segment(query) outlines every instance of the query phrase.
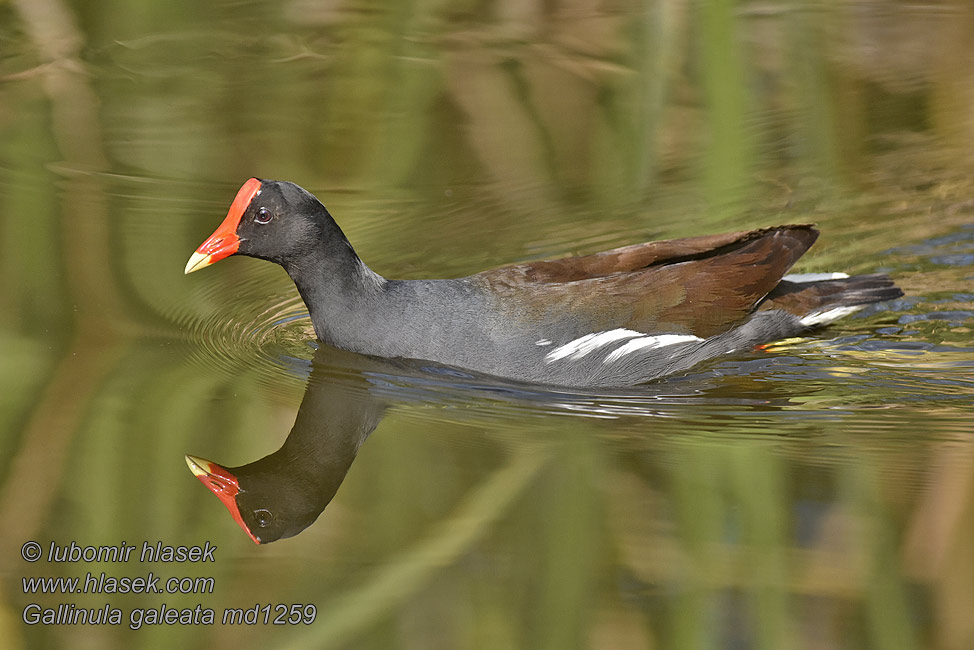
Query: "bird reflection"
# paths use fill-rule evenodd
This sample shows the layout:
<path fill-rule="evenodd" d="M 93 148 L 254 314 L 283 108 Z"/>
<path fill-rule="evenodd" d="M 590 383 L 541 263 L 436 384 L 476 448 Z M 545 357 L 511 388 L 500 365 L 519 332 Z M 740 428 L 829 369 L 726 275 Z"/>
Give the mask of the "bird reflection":
<path fill-rule="evenodd" d="M 298 534 L 314 522 L 334 496 L 345 477 L 361 445 L 381 420 L 387 403 L 370 393 L 368 369 L 360 366 L 373 364 L 373 360 L 323 346 L 315 354 L 311 375 L 292 430 L 279 450 L 256 461 L 237 467 L 225 467 L 213 462 L 187 455 L 186 460 L 191 470 L 226 506 L 235 520 L 255 543 L 264 544 Z M 336 377 L 335 366 L 340 365 L 347 371 Z"/>

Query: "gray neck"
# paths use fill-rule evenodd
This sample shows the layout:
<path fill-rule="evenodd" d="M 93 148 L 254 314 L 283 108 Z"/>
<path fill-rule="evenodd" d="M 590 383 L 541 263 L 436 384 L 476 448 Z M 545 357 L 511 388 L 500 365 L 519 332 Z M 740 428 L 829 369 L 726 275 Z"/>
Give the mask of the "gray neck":
<path fill-rule="evenodd" d="M 369 268 L 360 260 L 346 240 L 325 242 L 296 259 L 290 260 L 283 266 L 294 282 L 309 311 L 318 339 L 333 346 L 360 352 L 365 351 L 362 346 L 367 343 L 366 332 L 382 311 L 387 281 Z"/>

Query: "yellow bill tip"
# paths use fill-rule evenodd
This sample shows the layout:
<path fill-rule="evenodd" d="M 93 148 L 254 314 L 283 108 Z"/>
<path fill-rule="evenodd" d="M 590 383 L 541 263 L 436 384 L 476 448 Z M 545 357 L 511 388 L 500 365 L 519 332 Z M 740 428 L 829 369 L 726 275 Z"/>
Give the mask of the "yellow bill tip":
<path fill-rule="evenodd" d="M 188 274 L 192 272 L 206 267 L 213 263 L 212 256 L 208 254 L 205 255 L 198 252 L 194 252 L 188 261 L 184 270 L 184 274 Z"/>
<path fill-rule="evenodd" d="M 206 468 L 209 465 L 209 461 L 189 455 L 185 455 L 186 462 L 189 468 L 195 476 L 207 476 L 209 473 Z"/>

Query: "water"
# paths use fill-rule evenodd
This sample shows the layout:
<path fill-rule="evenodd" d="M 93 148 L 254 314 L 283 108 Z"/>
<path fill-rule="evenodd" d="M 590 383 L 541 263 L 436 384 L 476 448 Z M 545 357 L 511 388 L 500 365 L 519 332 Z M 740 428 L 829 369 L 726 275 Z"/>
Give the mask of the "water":
<path fill-rule="evenodd" d="M 77 2 L 31 1 L 0 6 L 0 522 L 0 639 L 4 648 L 92 647 L 631 648 L 974 648 L 974 205 L 970 9 L 966 4 L 654 3 L 609 9 L 599 5 L 279 3 Z M 823 234 L 795 271 L 888 272 L 906 296 L 865 310 L 812 336 L 717 360 L 635 391 L 582 391 L 517 385 L 419 363 L 386 363 L 316 346 L 304 306 L 281 268 L 256 260 L 231 258 L 191 277 L 181 274 L 187 257 L 222 219 L 237 187 L 249 176 L 294 180 L 322 197 L 364 260 L 386 277 L 456 277 L 505 263 L 606 249 L 639 241 L 813 221 Z M 275 495 L 310 490 L 311 510 L 326 508 L 292 536 L 257 547 L 186 468 L 184 453 L 239 468 L 272 454 L 287 443 L 304 460 L 272 465 Z M 159 594 L 25 594 L 24 577 L 147 576 L 213 579 L 211 592 Z M 50 544 L 136 546 L 129 562 L 47 563 Z M 25 623 L 31 602 L 45 610 L 118 608 L 120 625 Z M 212 564 L 140 562 L 134 554 L 157 544 L 217 547 Z M 187 621 L 153 622 L 162 605 L 191 612 Z M 253 626 L 222 621 L 226 609 L 253 611 Z M 278 605 L 298 606 L 292 622 L 274 626 Z M 32 539 L 45 555 L 33 564 L 20 555 Z M 330 472 L 306 471 L 305 460 L 331 464 Z"/>

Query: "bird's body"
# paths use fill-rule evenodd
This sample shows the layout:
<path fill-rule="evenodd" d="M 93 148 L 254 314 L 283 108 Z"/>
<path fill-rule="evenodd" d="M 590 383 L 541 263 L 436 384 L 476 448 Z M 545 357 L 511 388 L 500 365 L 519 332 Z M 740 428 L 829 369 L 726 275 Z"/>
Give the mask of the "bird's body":
<path fill-rule="evenodd" d="M 426 280 L 387 280 L 365 266 L 321 202 L 292 183 L 250 179 L 239 192 L 224 223 L 190 259 L 187 273 L 236 252 L 280 263 L 295 283 L 309 311 L 318 339 L 334 346 L 367 355 L 423 359 L 521 381 L 572 386 L 629 386 L 686 370 L 705 359 L 802 333 L 871 303 L 903 295 L 886 276 L 830 274 L 787 279 L 784 275 L 817 238 L 817 230 L 805 224 L 633 245 L 597 254 L 506 266 L 458 279 Z"/>

